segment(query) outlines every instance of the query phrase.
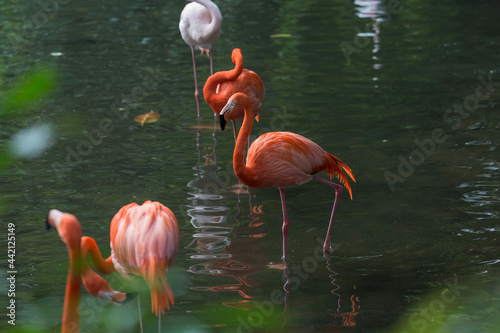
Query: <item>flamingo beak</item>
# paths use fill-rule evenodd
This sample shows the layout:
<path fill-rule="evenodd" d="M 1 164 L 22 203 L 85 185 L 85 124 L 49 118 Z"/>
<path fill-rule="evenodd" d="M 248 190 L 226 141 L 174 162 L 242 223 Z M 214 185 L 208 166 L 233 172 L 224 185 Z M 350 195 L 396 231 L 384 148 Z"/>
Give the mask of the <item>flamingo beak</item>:
<path fill-rule="evenodd" d="M 227 121 L 224 118 L 224 114 L 222 114 L 222 111 L 220 115 L 219 114 L 219 119 L 221 130 L 224 131 Z"/>
<path fill-rule="evenodd" d="M 45 220 L 46 226 L 46 230 L 48 230 L 52 227 L 51 226 L 49 223 L 49 217 L 47 216 Z"/>
<path fill-rule="evenodd" d="M 219 115 L 220 126 L 222 130 L 224 130 L 226 125 L 227 121 L 225 118 L 226 113 L 231 112 L 236 104 L 238 102 L 236 101 L 229 101 L 224 107 L 221 111 Z"/>

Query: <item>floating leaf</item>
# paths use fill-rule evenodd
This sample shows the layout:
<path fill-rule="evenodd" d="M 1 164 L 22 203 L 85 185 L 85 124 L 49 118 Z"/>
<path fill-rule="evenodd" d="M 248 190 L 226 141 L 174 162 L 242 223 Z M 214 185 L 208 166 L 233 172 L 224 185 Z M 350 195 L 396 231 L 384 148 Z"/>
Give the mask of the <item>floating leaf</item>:
<path fill-rule="evenodd" d="M 136 122 L 141 123 L 141 127 L 142 126 L 145 124 L 146 124 L 158 121 L 160 117 L 160 114 L 154 111 L 150 111 L 149 113 L 142 114 L 140 115 L 135 117 L 134 120 Z"/>
<path fill-rule="evenodd" d="M 291 34 L 283 33 L 279 34 L 274 34 L 269 37 L 273 38 L 291 38 L 292 36 Z"/>

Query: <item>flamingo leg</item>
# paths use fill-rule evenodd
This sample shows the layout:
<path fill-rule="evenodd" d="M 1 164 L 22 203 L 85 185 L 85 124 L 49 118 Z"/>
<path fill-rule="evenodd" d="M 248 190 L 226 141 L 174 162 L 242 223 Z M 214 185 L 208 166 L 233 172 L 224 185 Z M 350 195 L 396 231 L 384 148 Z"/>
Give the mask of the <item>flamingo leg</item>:
<path fill-rule="evenodd" d="M 236 128 L 236 124 L 234 120 L 232 120 L 233 128 L 233 133 L 235 141 L 236 143 L 237 137 Z"/>
<path fill-rule="evenodd" d="M 197 73 L 196 63 L 195 58 L 195 52 L 193 47 L 191 47 L 192 56 L 193 66 L 194 75 L 195 85 L 195 96 L 197 107 L 197 112 L 199 118 L 200 116 L 200 109 L 199 98 L 200 94 L 198 86 Z"/>
<path fill-rule="evenodd" d="M 161 314 L 161 309 L 159 309 L 158 314 L 158 332 L 161 333 L 161 318 L 162 312 Z"/>
<path fill-rule="evenodd" d="M 140 299 L 140 295 L 139 290 L 137 295 L 138 303 L 138 308 L 140 323 L 140 327 L 141 333 L 143 333 L 143 328 L 142 317 L 141 310 Z"/>
<path fill-rule="evenodd" d="M 331 250 L 330 240 L 331 230 L 338 201 L 338 200 L 342 192 L 342 186 L 332 182 L 319 177 L 313 175 L 313 179 L 317 181 L 327 185 L 335 188 L 335 198 L 333 206 L 329 224 L 324 244 L 323 248 L 325 252 L 325 253 L 330 254 Z"/>
<path fill-rule="evenodd" d="M 217 124 L 218 122 L 217 123 L 218 118 L 217 120 L 217 115 L 214 111 L 214 134 L 217 128 Z"/>
<path fill-rule="evenodd" d="M 283 188 L 279 188 L 282 206 L 283 216 L 283 224 L 282 228 L 283 238 L 283 255 L 282 259 L 286 259 L 287 249 L 287 239 L 289 223 L 286 207 L 285 196 L 284 190 Z"/>
<path fill-rule="evenodd" d="M 213 50 L 210 48 L 208 52 L 209 53 L 210 63 L 210 75 L 213 75 L 214 71 L 213 73 Z"/>
<path fill-rule="evenodd" d="M 217 138 L 217 131 L 216 126 L 217 120 L 217 116 L 214 112 L 214 130 L 212 135 L 214 142 L 212 151 L 214 158 L 214 162 L 213 162 L 216 167 L 217 164 L 217 156 L 216 152 Z"/>

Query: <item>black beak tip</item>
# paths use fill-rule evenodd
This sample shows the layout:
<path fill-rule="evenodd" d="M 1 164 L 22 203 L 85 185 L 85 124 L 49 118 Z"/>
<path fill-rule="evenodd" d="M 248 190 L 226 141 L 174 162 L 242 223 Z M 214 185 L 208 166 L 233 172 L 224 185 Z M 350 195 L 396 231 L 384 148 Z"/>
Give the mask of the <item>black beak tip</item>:
<path fill-rule="evenodd" d="M 44 226 L 46 226 L 46 230 L 49 230 L 51 227 L 49 223 L 48 216 L 47 216 L 45 220 L 46 225 Z"/>
<path fill-rule="evenodd" d="M 220 126 L 222 131 L 224 131 L 227 121 L 224 119 L 224 115 L 219 115 Z"/>

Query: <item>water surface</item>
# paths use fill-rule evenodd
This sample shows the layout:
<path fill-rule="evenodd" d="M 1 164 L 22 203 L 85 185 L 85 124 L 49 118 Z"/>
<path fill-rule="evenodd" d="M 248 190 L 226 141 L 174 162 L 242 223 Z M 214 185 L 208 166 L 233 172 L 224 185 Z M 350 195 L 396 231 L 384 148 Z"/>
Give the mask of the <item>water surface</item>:
<path fill-rule="evenodd" d="M 45 232 L 43 219 L 52 207 L 78 216 L 85 235 L 95 238 L 105 255 L 109 254 L 109 222 L 121 206 L 133 201 L 158 200 L 170 207 L 178 218 L 182 244 L 174 270 L 168 274 L 177 302 L 163 319 L 164 332 L 250 331 L 427 332 L 497 332 L 499 315 L 499 164 L 498 159 L 500 74 L 498 2 L 493 1 L 389 2 L 373 1 L 217 1 L 224 18 L 221 37 L 214 50 L 214 70 L 229 70 L 231 49 L 242 48 L 246 67 L 259 73 L 267 89 L 263 110 L 252 134 L 283 130 L 304 134 L 347 163 L 354 170 L 353 200 L 344 192 L 339 203 L 332 238 L 335 250 L 328 259 L 320 254 L 334 198 L 332 189 L 315 182 L 286 189 L 290 220 L 288 269 L 283 270 L 281 255 L 281 207 L 278 189 L 240 190 L 230 164 L 234 143 L 231 131 L 213 131 L 213 113 L 204 102 L 198 130 L 190 53 L 178 30 L 179 15 L 186 2 L 137 1 L 68 2 L 50 10 L 36 4 L 4 3 L 4 36 L 22 36 L 22 43 L 5 42 L 1 56 L 5 83 L 9 85 L 35 65 L 50 65 L 59 75 L 57 92 L 29 114 L 1 117 L 1 140 L 4 145 L 12 134 L 34 123 L 51 123 L 55 131 L 55 145 L 36 159 L 18 161 L 4 172 L 1 190 L 4 225 L 15 222 L 17 243 L 16 329 L 36 328 L 47 333 L 59 331 L 67 267 L 67 251 L 55 231 Z M 83 293 L 81 332 L 137 332 L 139 328 L 136 301 L 114 308 Z M 142 314 L 148 333 L 156 330 L 157 321 L 150 312 L 148 292 L 143 291 Z M 162 115 L 158 122 L 141 127 L 133 118 L 154 109 Z M 210 75 L 208 58 L 197 55 L 200 82 Z M 118 275 L 108 278 L 115 286 L 124 286 Z M 3 318 L 0 327 L 13 329 Z"/>

